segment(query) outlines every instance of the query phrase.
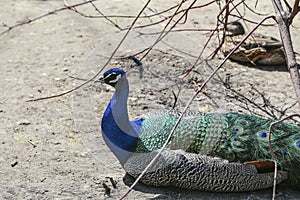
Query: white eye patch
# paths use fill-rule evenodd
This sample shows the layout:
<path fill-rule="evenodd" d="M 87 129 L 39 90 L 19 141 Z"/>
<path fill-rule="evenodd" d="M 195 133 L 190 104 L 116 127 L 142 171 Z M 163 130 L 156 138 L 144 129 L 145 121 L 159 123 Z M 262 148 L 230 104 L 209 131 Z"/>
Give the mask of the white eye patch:
<path fill-rule="evenodd" d="M 120 74 L 118 75 L 117 75 L 115 79 L 109 81 L 109 83 L 114 83 L 118 82 L 121 77 L 121 74 Z"/>

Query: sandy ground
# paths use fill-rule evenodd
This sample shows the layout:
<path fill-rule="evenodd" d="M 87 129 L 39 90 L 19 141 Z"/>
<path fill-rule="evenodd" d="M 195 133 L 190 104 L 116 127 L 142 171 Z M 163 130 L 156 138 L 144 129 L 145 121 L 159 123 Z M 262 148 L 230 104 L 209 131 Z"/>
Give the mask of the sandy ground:
<path fill-rule="evenodd" d="M 125 175 L 117 160 L 103 142 L 99 125 L 102 114 L 114 91 L 110 87 L 92 83 L 69 95 L 53 99 L 34 102 L 25 102 L 27 100 L 59 93 L 83 82 L 70 76 L 86 79 L 92 75 L 104 64 L 123 34 L 103 19 L 88 19 L 69 11 L 64 11 L 12 30 L 6 34 L 0 36 L 0 79 L 1 83 L 0 94 L 0 199 L 116 199 L 128 189 L 133 180 Z M 207 35 L 192 32 L 171 34 L 165 41 L 169 45 L 161 45 L 143 60 L 145 71 L 143 81 L 139 80 L 137 70 L 127 70 L 131 88 L 129 103 L 130 117 L 136 118 L 147 112 L 171 108 L 174 102 L 172 91 L 179 94 L 177 107 L 183 107 L 195 89 L 221 60 L 217 59 L 200 64 L 190 76 L 179 84 L 177 78 L 185 70 L 190 67 L 196 55 L 200 52 Z M 190 108 L 206 112 L 219 111 L 231 111 L 247 113 L 253 112 L 270 118 L 266 113 L 256 110 L 250 105 L 248 109 L 231 91 L 225 89 L 219 81 L 230 78 L 231 87 L 254 100 L 261 106 L 265 103 L 257 92 L 254 92 L 252 84 L 279 110 L 291 107 L 285 114 L 299 112 L 298 107 L 293 105 L 296 101 L 288 74 L 284 67 L 261 67 L 245 66 L 229 61 L 219 74 L 208 86 L 205 93 L 196 98 Z M 174 188 L 156 188 L 140 184 L 129 194 L 129 199 L 271 199 L 271 189 L 254 192 L 226 194 L 195 191 L 185 191 Z M 62 1 L 2 0 L 0 11 L 1 24 L 12 25 L 20 21 L 38 16 L 63 6 Z M 134 4 L 130 1 L 102 1 L 97 3 L 104 13 L 135 15 L 142 6 L 141 2 Z M 155 36 L 144 36 L 130 35 L 116 55 L 129 55 L 149 45 Z M 216 5 L 203 10 L 203 15 L 191 14 L 188 23 L 196 27 L 213 27 L 215 21 Z M 278 190 L 277 199 L 300 199 L 300 192 L 281 185 Z M 134 64 L 130 61 L 114 59 L 109 66 L 120 66 Z M 271 33 L 278 38 L 277 27 L 269 27 L 261 33 Z M 295 51 L 300 52 L 300 38 L 294 38 Z M 124 27 L 132 20 L 116 19 L 117 23 Z M 168 6 L 157 3 L 151 4 L 151 8 L 161 9 Z M 105 195 L 105 189 L 102 183 L 106 184 L 111 190 L 110 195 Z M 81 7 L 88 13 L 94 13 L 94 9 L 90 7 Z M 113 188 L 108 176 L 117 182 L 117 188 Z M 261 6 L 268 12 L 273 9 L 269 6 Z M 189 55 L 178 52 L 178 48 L 189 53 Z M 292 27 L 292 32 L 295 36 L 298 30 Z M 175 84 L 171 89 L 160 90 Z M 299 15 L 294 21 L 299 24 Z M 162 26 L 157 26 L 155 30 L 161 30 Z M 6 29 L 2 26 L 0 32 Z"/>

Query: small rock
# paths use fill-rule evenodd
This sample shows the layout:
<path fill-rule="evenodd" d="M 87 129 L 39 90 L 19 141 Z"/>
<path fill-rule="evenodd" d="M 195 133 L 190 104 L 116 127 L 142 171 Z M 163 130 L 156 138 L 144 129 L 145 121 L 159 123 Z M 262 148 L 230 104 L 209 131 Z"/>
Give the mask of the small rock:
<path fill-rule="evenodd" d="M 17 125 L 28 125 L 32 123 L 30 121 L 26 119 L 23 119 L 19 121 L 18 120 Z"/>
<path fill-rule="evenodd" d="M 78 155 L 81 157 L 85 157 L 89 154 L 87 152 L 83 152 Z"/>
<path fill-rule="evenodd" d="M 30 98 L 33 98 L 35 96 L 32 94 L 28 94 L 26 95 Z"/>

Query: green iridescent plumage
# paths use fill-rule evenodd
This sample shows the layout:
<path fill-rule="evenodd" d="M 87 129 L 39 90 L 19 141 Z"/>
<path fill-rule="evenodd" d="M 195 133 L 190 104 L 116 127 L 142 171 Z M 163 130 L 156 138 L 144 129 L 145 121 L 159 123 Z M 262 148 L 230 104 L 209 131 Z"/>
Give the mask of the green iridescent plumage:
<path fill-rule="evenodd" d="M 220 114 L 213 113 L 205 115 L 197 114 L 198 116 L 191 115 L 182 119 L 174 133 L 173 137 L 168 145 L 167 149 L 181 149 L 187 152 L 223 158 L 231 162 L 238 162 L 242 163 L 252 161 L 268 160 L 273 161 L 268 141 L 269 127 L 273 121 L 253 116 L 234 113 Z M 300 184 L 300 128 L 286 123 L 280 123 L 273 126 L 270 139 L 272 149 L 275 154 L 280 169 L 289 172 L 289 181 L 295 184 L 296 186 Z M 143 122 L 143 126 L 136 152 L 149 152 L 157 150 L 161 148 L 171 130 L 178 118 L 178 113 L 173 111 L 163 113 L 149 116 Z"/>

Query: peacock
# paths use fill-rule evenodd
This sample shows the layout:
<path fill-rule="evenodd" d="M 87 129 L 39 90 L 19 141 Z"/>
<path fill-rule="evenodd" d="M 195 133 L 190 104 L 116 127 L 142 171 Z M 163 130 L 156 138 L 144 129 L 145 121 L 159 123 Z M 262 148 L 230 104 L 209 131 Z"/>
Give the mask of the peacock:
<path fill-rule="evenodd" d="M 252 191 L 273 186 L 274 166 L 273 158 L 269 149 L 268 139 L 270 124 L 274 121 L 250 115 L 233 113 L 210 113 L 206 114 L 192 111 L 187 111 L 184 115 L 166 149 L 163 150 L 157 161 L 146 173 L 141 180 L 144 184 L 156 186 L 173 186 L 188 189 L 221 192 L 229 192 Z M 104 113 L 101 124 L 103 139 L 128 174 L 134 177 L 139 175 L 163 145 L 167 137 L 182 111 L 178 110 L 167 110 L 148 114 L 137 120 L 129 120 L 127 105 L 129 86 L 125 71 L 118 68 L 111 68 L 105 72 L 99 80 L 115 88 L 115 92 Z M 300 128 L 287 123 L 278 123 L 272 129 L 270 141 L 278 163 L 277 183 L 287 180 L 294 185 L 299 187 L 300 179 Z"/>

